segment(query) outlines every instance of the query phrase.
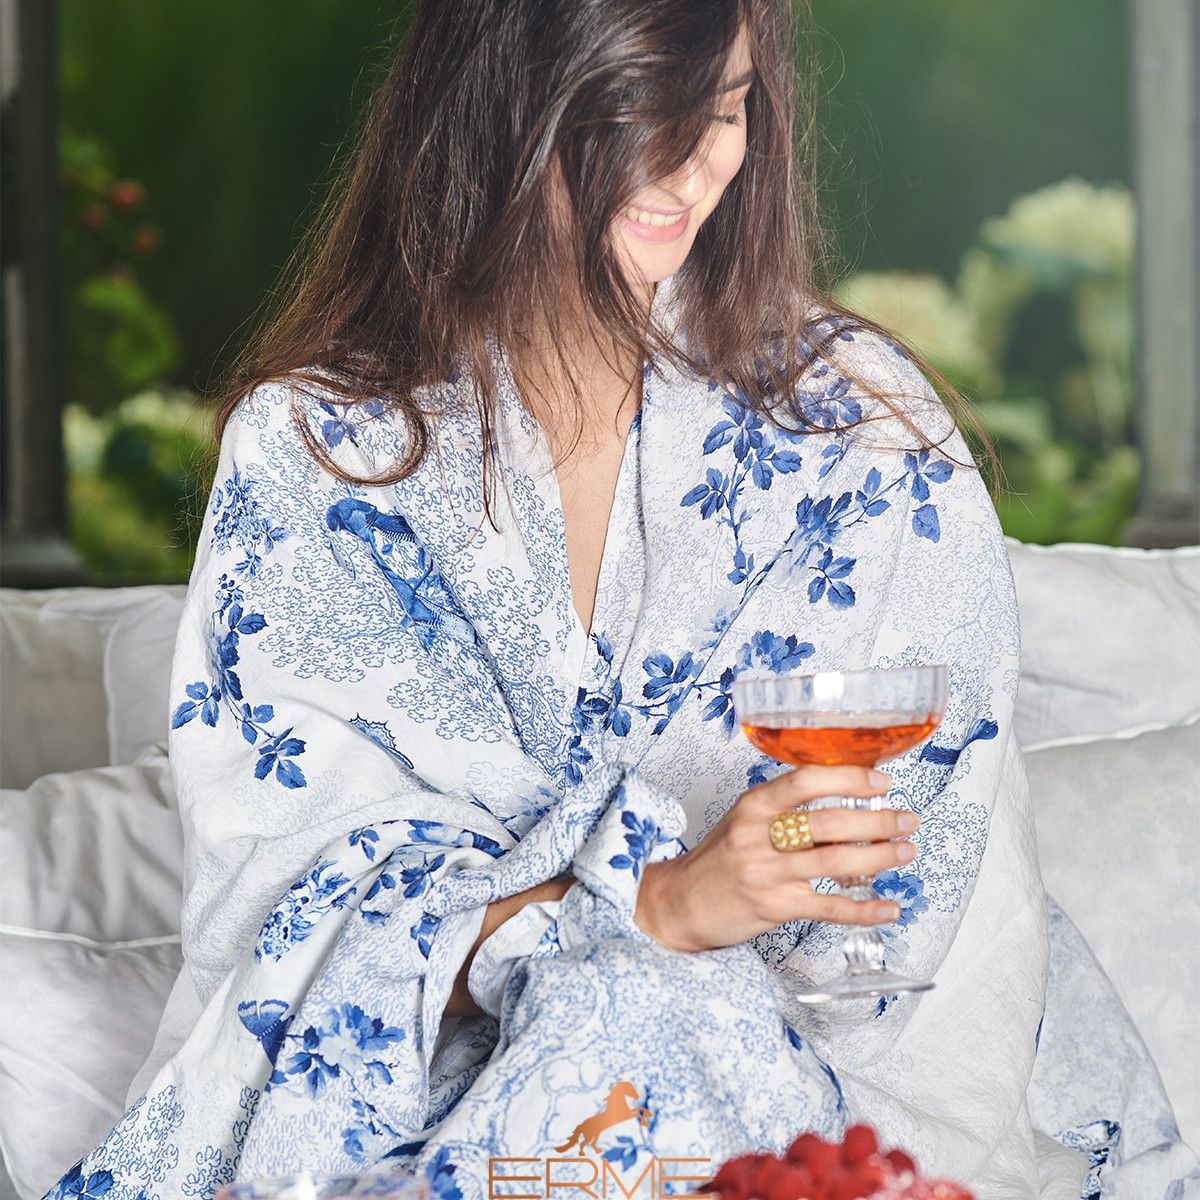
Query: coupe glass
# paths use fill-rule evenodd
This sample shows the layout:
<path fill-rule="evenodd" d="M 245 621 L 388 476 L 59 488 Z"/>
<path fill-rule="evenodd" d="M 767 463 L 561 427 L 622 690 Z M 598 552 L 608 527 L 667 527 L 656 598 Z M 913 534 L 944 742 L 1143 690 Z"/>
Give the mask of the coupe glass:
<path fill-rule="evenodd" d="M 359 1200 L 370 1197 L 376 1200 L 429 1200 L 429 1184 L 426 1176 L 414 1174 L 339 1175 L 297 1174 L 229 1184 L 217 1190 L 215 1200 Z"/>
<path fill-rule="evenodd" d="M 854 764 L 873 767 L 915 748 L 931 734 L 944 717 L 947 683 L 945 664 L 799 674 L 743 674 L 731 683 L 735 712 L 745 736 L 760 750 L 774 760 L 794 766 Z M 812 1002 L 928 990 L 935 985 L 884 969 L 884 939 L 875 927 L 848 925 L 841 944 L 846 963 L 843 974 L 823 984 L 798 990 L 798 998 Z M 884 797 L 818 797 L 800 806 L 809 810 L 831 807 L 881 810 Z M 876 899 L 869 876 L 856 876 L 838 882 L 842 894 L 857 900 Z"/>

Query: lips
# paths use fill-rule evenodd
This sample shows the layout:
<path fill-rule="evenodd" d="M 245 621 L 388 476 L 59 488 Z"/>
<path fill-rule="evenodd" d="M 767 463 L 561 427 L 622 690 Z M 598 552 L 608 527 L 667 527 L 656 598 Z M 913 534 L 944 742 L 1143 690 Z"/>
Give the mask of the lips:
<path fill-rule="evenodd" d="M 623 211 L 620 216 L 621 227 L 629 234 L 644 241 L 661 244 L 671 242 L 681 237 L 690 224 L 688 216 L 690 209 L 676 210 L 675 219 L 666 224 L 657 225 L 647 224 L 633 220 Z M 665 218 L 671 215 L 666 213 L 658 214 Z M 653 212 L 657 210 L 646 209 L 645 212 Z"/>

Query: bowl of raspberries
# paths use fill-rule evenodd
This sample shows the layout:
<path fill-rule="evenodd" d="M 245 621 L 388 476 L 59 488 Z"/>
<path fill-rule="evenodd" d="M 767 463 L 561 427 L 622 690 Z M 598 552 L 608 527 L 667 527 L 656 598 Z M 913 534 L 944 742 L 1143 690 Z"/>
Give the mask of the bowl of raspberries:
<path fill-rule="evenodd" d="M 724 1162 L 700 1190 L 706 1193 L 719 1194 L 720 1200 L 974 1200 L 971 1191 L 949 1180 L 921 1177 L 912 1158 L 901 1149 L 881 1150 L 875 1131 L 865 1123 L 848 1126 L 840 1143 L 827 1141 L 812 1132 L 801 1133 L 781 1156 L 766 1152 L 741 1154 Z"/>

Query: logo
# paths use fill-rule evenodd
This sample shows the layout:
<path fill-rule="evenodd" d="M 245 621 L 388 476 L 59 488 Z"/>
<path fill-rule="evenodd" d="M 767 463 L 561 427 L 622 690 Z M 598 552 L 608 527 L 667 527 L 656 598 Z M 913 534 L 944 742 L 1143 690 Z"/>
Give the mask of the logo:
<path fill-rule="evenodd" d="M 562 1144 L 553 1147 L 560 1157 L 489 1157 L 488 1200 L 576 1200 L 615 1197 L 624 1200 L 712 1200 L 711 1194 L 682 1191 L 679 1185 L 705 1182 L 712 1178 L 711 1158 L 659 1157 L 640 1138 L 641 1146 L 626 1132 L 605 1140 L 611 1144 L 602 1147 L 599 1137 L 615 1127 L 636 1119 L 635 1132 L 652 1130 L 654 1113 L 631 1082 L 622 1079 L 610 1089 L 602 1109 L 577 1123 Z M 515 1183 L 537 1185 L 538 1190 L 508 1190 Z M 705 1172 L 698 1174 L 680 1173 L 690 1167 Z M 497 1185 L 509 1185 L 498 1191 Z"/>
<path fill-rule="evenodd" d="M 600 1148 L 596 1140 L 598 1135 L 612 1126 L 635 1116 L 643 1128 L 649 1125 L 651 1113 L 649 1108 L 644 1105 L 631 1103 L 638 1096 L 635 1087 L 629 1081 L 621 1081 L 610 1090 L 605 1107 L 597 1114 L 580 1122 L 573 1130 L 569 1141 L 554 1148 L 561 1153 L 577 1146 L 579 1155 L 583 1155 L 588 1144 L 600 1154 Z"/>

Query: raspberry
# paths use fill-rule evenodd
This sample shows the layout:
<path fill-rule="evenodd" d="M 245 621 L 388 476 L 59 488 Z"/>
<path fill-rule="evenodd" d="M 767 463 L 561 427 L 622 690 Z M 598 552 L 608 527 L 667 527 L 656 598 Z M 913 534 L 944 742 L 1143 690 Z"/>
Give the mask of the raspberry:
<path fill-rule="evenodd" d="M 752 1194 L 752 1187 L 756 1170 L 755 1155 L 747 1154 L 728 1159 L 718 1170 L 712 1181 L 711 1189 L 719 1192 L 725 1200 L 744 1200 Z"/>
<path fill-rule="evenodd" d="M 772 1193 L 774 1184 L 781 1174 L 786 1172 L 791 1165 L 780 1159 L 770 1155 L 757 1164 L 753 1181 L 753 1190 L 755 1195 L 765 1197 Z"/>
<path fill-rule="evenodd" d="M 854 1173 L 836 1166 L 824 1179 L 824 1193 L 827 1200 L 859 1200 L 866 1195 Z"/>
<path fill-rule="evenodd" d="M 883 1156 L 895 1169 L 899 1173 L 908 1172 L 916 1174 L 916 1166 L 913 1159 L 901 1149 L 891 1149 Z"/>
<path fill-rule="evenodd" d="M 810 1132 L 806 1132 L 799 1135 L 789 1146 L 786 1152 L 786 1158 L 790 1161 L 804 1164 L 810 1162 L 813 1150 L 826 1143 L 820 1137 Z"/>
<path fill-rule="evenodd" d="M 764 1191 L 762 1200 L 806 1200 L 813 1195 L 815 1188 L 811 1175 L 803 1166 L 790 1162 L 784 1162 L 780 1170 L 774 1177 L 768 1189 Z"/>
<path fill-rule="evenodd" d="M 823 1142 L 809 1148 L 807 1161 L 804 1163 L 818 1184 L 822 1183 L 834 1172 L 840 1169 L 841 1163 L 841 1151 L 839 1145 Z"/>
<path fill-rule="evenodd" d="M 700 1190 L 718 1194 L 717 1200 L 975 1200 L 971 1192 L 953 1180 L 921 1178 L 911 1156 L 899 1148 L 880 1153 L 877 1136 L 872 1127 L 861 1123 L 848 1126 L 841 1142 L 832 1144 L 810 1130 L 796 1137 L 781 1157 L 767 1152 L 746 1153 L 727 1160 Z"/>
<path fill-rule="evenodd" d="M 888 1173 L 882 1161 L 874 1157 L 852 1168 L 851 1172 L 862 1188 L 862 1194 L 868 1196 L 884 1185 L 888 1177 Z"/>
<path fill-rule="evenodd" d="M 844 1136 L 842 1154 L 846 1163 L 853 1164 L 863 1162 L 878 1151 L 878 1144 L 876 1136 L 872 1128 L 863 1124 L 854 1124 L 847 1129 Z"/>

